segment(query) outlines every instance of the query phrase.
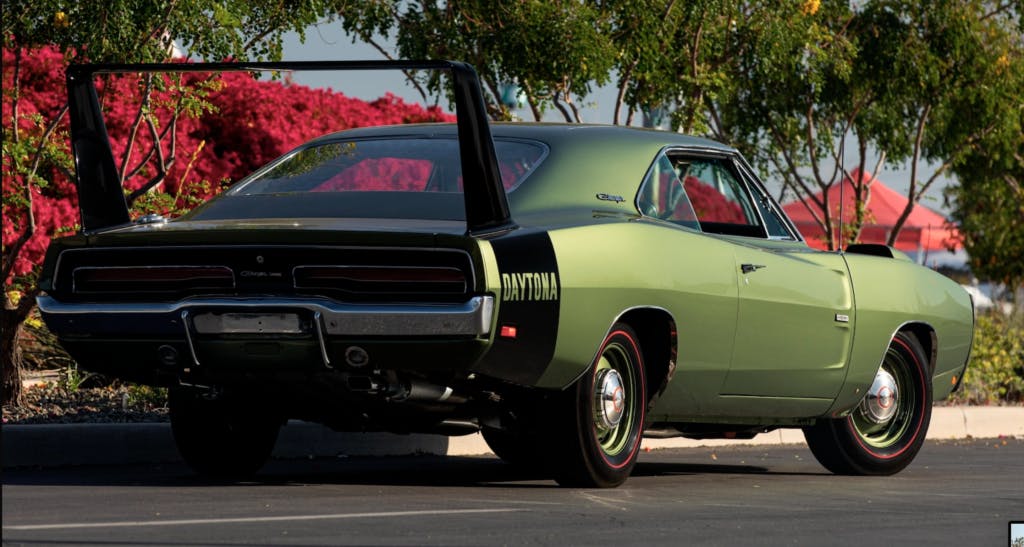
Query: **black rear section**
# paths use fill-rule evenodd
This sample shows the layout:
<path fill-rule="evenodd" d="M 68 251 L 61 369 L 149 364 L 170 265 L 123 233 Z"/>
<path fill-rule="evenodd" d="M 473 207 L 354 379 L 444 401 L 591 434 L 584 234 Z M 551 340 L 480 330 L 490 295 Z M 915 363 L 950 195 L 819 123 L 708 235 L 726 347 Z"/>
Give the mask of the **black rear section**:
<path fill-rule="evenodd" d="M 205 235 L 169 227 L 165 232 L 143 228 L 56 240 L 50 250 L 42 281 L 40 308 L 48 325 L 82 368 L 134 382 L 164 386 L 200 385 L 272 400 L 285 414 L 346 429 L 428 430 L 442 416 L 450 418 L 458 398 L 453 393 L 488 347 L 490 316 L 473 310 L 487 297 L 476 239 L 428 231 L 396 233 L 275 229 L 273 235 L 252 230 L 208 230 Z M 409 333 L 403 334 L 407 322 L 377 324 L 395 311 L 408 313 Z M 460 318 L 470 316 L 488 325 L 477 330 L 460 329 Z M 214 241 L 236 239 L 238 244 L 187 244 L 196 238 Z M 323 244 L 284 244 L 284 240 L 330 242 Z M 271 244 L 255 244 L 261 239 L 275 241 Z"/>

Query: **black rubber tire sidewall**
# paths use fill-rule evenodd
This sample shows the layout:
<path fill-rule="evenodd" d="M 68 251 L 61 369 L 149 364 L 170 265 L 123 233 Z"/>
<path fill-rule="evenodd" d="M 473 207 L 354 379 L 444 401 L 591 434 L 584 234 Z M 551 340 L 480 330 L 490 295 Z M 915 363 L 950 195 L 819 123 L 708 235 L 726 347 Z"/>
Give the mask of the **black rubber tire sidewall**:
<path fill-rule="evenodd" d="M 169 393 L 169 402 L 172 434 L 183 461 L 198 474 L 210 478 L 226 480 L 239 480 L 253 476 L 268 460 L 276 443 L 281 423 L 280 419 L 261 410 L 257 406 L 227 399 L 206 399 L 198 391 L 186 388 L 172 388 Z"/>

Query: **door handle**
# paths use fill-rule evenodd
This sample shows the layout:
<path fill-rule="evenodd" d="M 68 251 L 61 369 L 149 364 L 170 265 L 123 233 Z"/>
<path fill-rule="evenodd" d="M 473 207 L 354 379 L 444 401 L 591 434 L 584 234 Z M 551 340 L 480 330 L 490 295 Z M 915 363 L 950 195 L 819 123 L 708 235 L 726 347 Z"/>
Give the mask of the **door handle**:
<path fill-rule="evenodd" d="M 741 270 L 743 274 L 748 274 L 755 271 L 766 267 L 766 265 L 752 264 L 741 264 Z"/>

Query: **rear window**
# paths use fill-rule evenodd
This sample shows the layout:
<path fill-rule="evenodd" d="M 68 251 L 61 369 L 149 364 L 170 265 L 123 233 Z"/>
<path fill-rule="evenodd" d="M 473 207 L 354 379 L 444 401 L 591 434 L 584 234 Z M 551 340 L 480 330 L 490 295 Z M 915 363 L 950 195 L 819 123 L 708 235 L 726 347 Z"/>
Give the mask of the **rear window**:
<path fill-rule="evenodd" d="M 462 181 L 458 141 L 453 138 L 402 138 L 346 140 L 321 142 L 303 147 L 271 164 L 231 190 L 230 194 L 245 196 L 288 193 L 383 192 L 432 193 L 462 193 Z M 512 192 L 546 156 L 546 146 L 531 141 L 495 139 L 495 149 L 505 190 Z"/>

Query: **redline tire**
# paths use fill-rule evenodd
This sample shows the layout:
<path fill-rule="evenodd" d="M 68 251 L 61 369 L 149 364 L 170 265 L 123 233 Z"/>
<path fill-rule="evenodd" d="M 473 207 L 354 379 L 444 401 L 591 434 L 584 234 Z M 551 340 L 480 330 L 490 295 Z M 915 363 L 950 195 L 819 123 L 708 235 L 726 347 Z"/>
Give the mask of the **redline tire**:
<path fill-rule="evenodd" d="M 826 468 L 836 474 L 857 475 L 889 475 L 897 473 L 911 463 L 923 445 L 930 421 L 932 406 L 932 387 L 928 363 L 922 346 L 912 334 L 900 332 L 892 340 L 880 367 L 895 383 L 898 396 L 895 402 L 896 408 L 891 418 L 883 423 L 872 421 L 862 409 L 866 403 L 862 403 L 847 416 L 839 419 L 821 419 L 815 425 L 804 429 L 805 438 L 816 459 Z"/>
<path fill-rule="evenodd" d="M 562 408 L 570 418 L 562 436 L 560 465 L 556 472 L 556 480 L 563 486 L 608 488 L 619 486 L 627 479 L 635 465 L 641 444 L 646 409 L 647 391 L 642 355 L 636 334 L 630 326 L 623 323 L 616 323 L 610 331 L 589 371 L 566 394 L 566 403 Z M 603 421 L 602 413 L 606 410 L 619 420 L 610 427 Z M 615 397 L 601 399 L 606 394 L 601 390 L 610 387 L 608 395 Z M 594 384 L 604 378 L 605 384 Z"/>

